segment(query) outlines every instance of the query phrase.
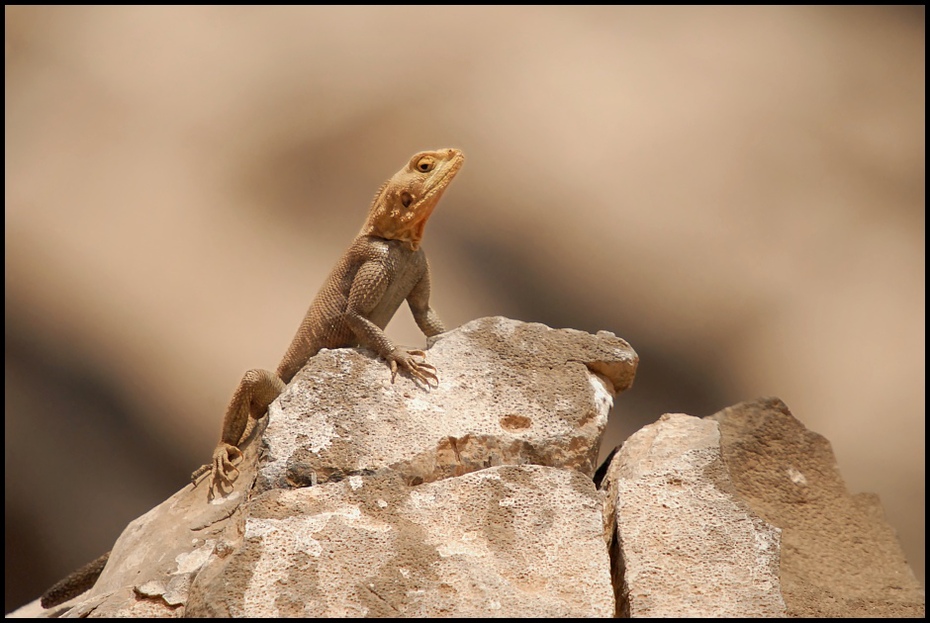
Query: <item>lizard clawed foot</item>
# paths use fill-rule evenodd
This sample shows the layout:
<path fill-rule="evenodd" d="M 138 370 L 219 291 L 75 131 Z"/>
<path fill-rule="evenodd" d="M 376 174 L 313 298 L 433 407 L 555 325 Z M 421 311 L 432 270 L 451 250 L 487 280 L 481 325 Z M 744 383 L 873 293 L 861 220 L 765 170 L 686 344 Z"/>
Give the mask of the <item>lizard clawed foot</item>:
<path fill-rule="evenodd" d="M 195 482 L 199 476 L 208 471 L 212 474 L 208 497 L 211 501 L 219 495 L 225 495 L 226 490 L 231 490 L 232 485 L 239 475 L 239 471 L 236 465 L 241 462 L 243 455 L 241 449 L 221 441 L 214 450 L 211 464 L 203 466 L 192 474 L 192 478 Z"/>
<path fill-rule="evenodd" d="M 433 382 L 437 388 L 439 384 L 439 379 L 436 373 L 437 369 L 432 365 L 423 361 L 417 361 L 415 357 L 425 358 L 426 352 L 419 350 L 404 351 L 396 348 L 392 353 L 389 361 L 392 373 L 391 382 L 394 384 L 399 366 L 404 369 L 415 379 L 423 383 L 428 387 L 433 387 Z"/>

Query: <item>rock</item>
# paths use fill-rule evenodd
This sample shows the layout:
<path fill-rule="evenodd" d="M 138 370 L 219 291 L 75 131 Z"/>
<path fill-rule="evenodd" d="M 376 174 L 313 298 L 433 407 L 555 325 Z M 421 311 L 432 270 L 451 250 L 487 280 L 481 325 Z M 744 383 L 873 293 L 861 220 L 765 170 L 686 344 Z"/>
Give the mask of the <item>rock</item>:
<path fill-rule="evenodd" d="M 738 495 L 761 517 L 782 530 L 781 586 L 789 617 L 924 617 L 925 593 L 907 563 L 895 533 L 886 520 L 878 497 L 872 494 L 850 494 L 840 474 L 830 444 L 824 437 L 805 428 L 778 398 L 765 398 L 729 407 L 708 418 L 719 424 L 722 452 Z"/>
<path fill-rule="evenodd" d="M 805 428 L 778 398 L 765 398 L 736 405 L 704 419 L 678 414 L 667 415 L 631 436 L 614 456 L 605 475 L 605 532 L 611 540 L 612 571 L 619 612 L 631 616 L 661 616 L 924 617 L 924 592 L 906 562 L 892 528 L 886 522 L 876 495 L 848 493 L 827 440 Z"/>
<path fill-rule="evenodd" d="M 778 575 L 780 531 L 757 516 L 735 493 L 721 453 L 717 423 L 681 414 L 668 414 L 632 435 L 613 458 L 604 482 L 607 498 L 605 511 L 606 533 L 612 538 L 611 549 L 618 612 L 625 617 L 742 617 L 785 616 L 785 606 L 780 593 Z"/>
<path fill-rule="evenodd" d="M 323 350 L 306 365 L 251 433 L 233 490 L 227 497 L 208 501 L 206 481 L 188 486 L 129 525 L 117 541 L 102 574 L 90 592 L 44 612 L 31 603 L 9 616 L 77 617 L 286 616 L 560 616 L 924 616 L 924 597 L 874 496 L 848 494 L 827 441 L 803 427 L 777 398 L 739 404 L 705 419 L 671 413 L 634 434 L 595 475 L 594 463 L 613 397 L 631 385 L 639 359 L 627 343 L 608 332 L 589 333 L 486 317 L 431 340 L 428 358 L 441 372 L 440 387 L 429 389 L 400 374 L 393 385 L 385 363 L 358 349 Z"/>
<path fill-rule="evenodd" d="M 432 339 L 428 358 L 442 374 L 439 388 L 427 389 L 401 374 L 393 385 L 385 363 L 358 349 L 324 350 L 313 358 L 269 409 L 269 414 L 244 445 L 239 477 L 230 496 L 208 503 L 206 482 L 185 488 L 128 526 L 116 543 L 105 570 L 92 590 L 60 607 L 44 611 L 44 616 L 304 616 L 308 615 L 609 616 L 615 611 L 598 493 L 590 480 L 613 396 L 631 385 L 639 358 L 629 345 L 609 332 L 591 333 L 488 317 Z"/>
<path fill-rule="evenodd" d="M 106 566 L 92 590 L 60 607 L 49 609 L 48 613 L 67 611 L 66 617 L 183 617 L 191 582 L 210 556 L 229 551 L 229 542 L 237 539 L 244 509 L 243 504 L 255 479 L 260 444 L 256 443 L 265 425 L 261 421 L 253 430 L 249 440 L 243 446 L 243 461 L 239 464 L 240 474 L 228 496 L 208 501 L 206 479 L 185 487 L 158 506 L 130 523 L 115 543 Z"/>
<path fill-rule="evenodd" d="M 594 473 L 600 442 L 614 394 L 631 386 L 639 358 L 626 342 L 605 331 L 594 335 L 570 329 L 556 330 L 537 323 L 525 323 L 498 317 L 478 319 L 439 337 L 429 351 L 429 361 L 438 368 L 442 382 L 428 391 L 400 373 L 394 384 L 384 363 L 354 349 L 325 350 L 313 357 L 269 410 L 270 421 L 263 438 L 269 455 L 259 471 L 258 490 L 317 484 L 354 475 L 399 472 L 411 486 L 498 465 L 527 463 L 575 469 L 590 476 Z"/>
<path fill-rule="evenodd" d="M 495 467 L 414 487 L 393 475 L 353 476 L 343 481 L 308 488 L 266 491 L 252 501 L 245 523 L 243 542 L 230 557 L 210 563 L 195 581 L 187 616 L 280 617 L 432 617 L 513 616 L 536 617 L 612 617 L 614 606 L 607 551 L 603 540 L 600 498 L 590 479 L 572 470 L 526 465 Z"/>

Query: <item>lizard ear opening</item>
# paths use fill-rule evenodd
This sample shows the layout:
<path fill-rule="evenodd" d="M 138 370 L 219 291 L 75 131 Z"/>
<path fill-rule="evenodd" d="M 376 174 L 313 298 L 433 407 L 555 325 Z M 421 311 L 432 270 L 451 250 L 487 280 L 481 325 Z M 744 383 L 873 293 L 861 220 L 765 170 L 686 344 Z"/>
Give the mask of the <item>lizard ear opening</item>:
<path fill-rule="evenodd" d="M 404 191 L 401 195 L 401 201 L 404 207 L 409 207 L 413 203 L 414 199 L 412 195 L 408 192 Z"/>

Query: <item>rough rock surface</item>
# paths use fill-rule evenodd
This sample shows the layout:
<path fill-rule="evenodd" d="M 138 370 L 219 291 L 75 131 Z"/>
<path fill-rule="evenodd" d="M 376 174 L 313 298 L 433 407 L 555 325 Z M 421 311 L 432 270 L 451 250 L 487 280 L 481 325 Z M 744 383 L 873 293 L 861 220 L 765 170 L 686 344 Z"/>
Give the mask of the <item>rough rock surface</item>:
<path fill-rule="evenodd" d="M 527 616 L 551 617 L 612 616 L 615 608 L 602 529 L 601 500 L 590 479 L 572 470 L 527 465 L 496 467 L 415 487 L 394 476 L 353 476 L 345 481 L 292 490 L 262 492 L 250 505 L 242 543 L 229 558 L 209 562 L 192 589 L 188 616 L 285 617 L 406 616 L 418 617 Z"/>
<path fill-rule="evenodd" d="M 387 368 L 362 351 L 349 349 L 325 350 L 311 360 L 269 410 L 269 424 L 264 436 L 268 457 L 259 470 L 258 490 L 323 483 L 355 474 L 400 473 L 411 486 L 497 465 L 526 463 L 572 468 L 590 476 L 594 472 L 602 434 L 613 396 L 631 386 L 639 358 L 626 342 L 606 331 L 594 335 L 571 329 L 559 329 L 497 317 L 475 320 L 432 341 L 428 359 L 441 372 L 440 386 L 427 390 L 401 374 L 392 385 Z"/>
<path fill-rule="evenodd" d="M 254 481 L 260 444 L 256 443 L 264 427 L 263 421 L 251 432 L 250 440 L 245 446 L 240 476 L 227 497 L 207 502 L 207 488 L 203 480 L 196 486 L 188 485 L 159 505 L 130 523 L 115 543 L 106 567 L 92 590 L 72 600 L 43 612 L 47 616 L 84 617 L 184 617 L 191 582 L 211 555 L 222 555 L 229 551 L 229 543 L 237 539 L 247 496 Z"/>
<path fill-rule="evenodd" d="M 827 439 L 806 429 L 778 398 L 764 398 L 732 406 L 704 419 L 679 414 L 667 415 L 631 436 L 612 459 L 602 486 L 605 490 L 605 533 L 611 536 L 611 561 L 619 613 L 634 616 L 737 616 L 848 617 L 852 616 L 923 617 L 925 597 L 874 494 L 848 494 Z"/>
<path fill-rule="evenodd" d="M 428 358 L 441 371 L 441 386 L 429 390 L 400 375 L 394 385 L 383 362 L 353 348 L 320 352 L 273 405 L 245 445 L 239 477 L 230 496 L 208 502 L 206 485 L 188 486 L 129 525 L 115 545 L 107 566 L 93 590 L 63 605 L 43 612 L 36 601 L 10 616 L 80 617 L 121 616 L 612 616 L 924 616 L 924 596 L 874 495 L 848 495 L 827 440 L 805 429 L 778 399 L 763 399 L 731 407 L 705 419 L 674 413 L 637 432 L 614 454 L 598 492 L 590 478 L 612 398 L 631 385 L 639 359 L 627 343 L 612 334 L 561 330 L 499 318 L 484 318 L 433 339 Z"/>
<path fill-rule="evenodd" d="M 269 410 L 268 424 L 252 432 L 232 495 L 207 503 L 207 486 L 187 487 L 129 525 L 115 545 L 109 563 L 93 589 L 65 605 L 43 612 L 47 616 L 323 615 L 606 616 L 615 610 L 598 493 L 590 480 L 613 396 L 631 385 L 639 358 L 626 342 L 606 331 L 596 334 L 488 317 L 432 339 L 428 358 L 441 372 L 441 386 L 430 390 L 399 374 L 394 385 L 384 363 L 354 348 L 323 351 L 310 362 Z"/>
<path fill-rule="evenodd" d="M 681 414 L 668 414 L 633 434 L 614 457 L 604 482 L 607 495 L 605 514 L 606 531 L 612 538 L 611 548 L 618 612 L 625 616 L 674 617 L 739 617 L 784 616 L 785 608 L 779 589 L 778 566 L 780 531 L 759 518 L 735 493 L 721 454 L 717 423 Z"/>
<path fill-rule="evenodd" d="M 782 529 L 781 586 L 789 617 L 924 617 L 925 592 L 909 567 L 893 529 L 887 522 L 877 495 L 848 493 L 829 442 L 822 436 L 807 429 L 778 398 L 765 398 L 729 407 L 708 418 L 719 423 L 722 453 L 739 496 L 761 517 Z"/>

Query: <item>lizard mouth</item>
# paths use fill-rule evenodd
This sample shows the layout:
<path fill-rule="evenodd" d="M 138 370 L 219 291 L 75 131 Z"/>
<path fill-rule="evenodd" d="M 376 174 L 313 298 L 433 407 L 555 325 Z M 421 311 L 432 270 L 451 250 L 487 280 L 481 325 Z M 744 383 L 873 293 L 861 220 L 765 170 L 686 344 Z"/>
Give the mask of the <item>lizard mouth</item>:
<path fill-rule="evenodd" d="M 444 166 L 440 166 L 430 181 L 432 190 L 424 196 L 420 203 L 427 201 L 438 193 L 442 193 L 448 185 L 446 180 L 455 175 L 460 169 L 464 162 L 464 155 L 458 151 L 450 162 Z"/>
<path fill-rule="evenodd" d="M 412 238 L 411 242 L 414 249 L 418 247 L 424 233 L 426 223 L 434 210 L 442 194 L 448 186 L 450 180 L 460 169 L 464 162 L 464 155 L 458 150 L 450 162 L 440 167 L 430 179 L 431 190 L 413 207 L 412 211 L 415 215 L 411 228 Z"/>

